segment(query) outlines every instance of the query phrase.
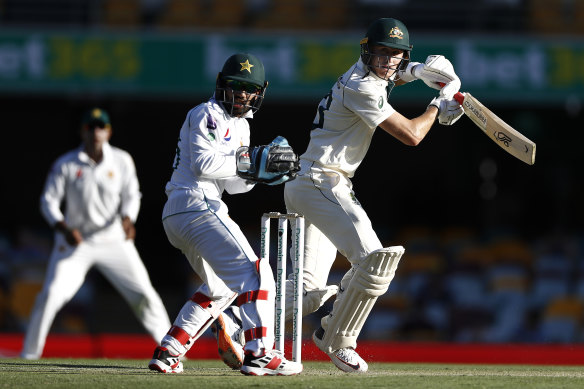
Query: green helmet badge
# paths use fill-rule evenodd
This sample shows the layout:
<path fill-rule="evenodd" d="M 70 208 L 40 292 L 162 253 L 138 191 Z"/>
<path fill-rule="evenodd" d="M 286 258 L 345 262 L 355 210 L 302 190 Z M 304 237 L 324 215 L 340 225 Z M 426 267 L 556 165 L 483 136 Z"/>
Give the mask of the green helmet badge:
<path fill-rule="evenodd" d="M 247 58 L 246 61 L 244 63 L 240 63 L 241 67 L 241 71 L 247 70 L 251 75 L 251 69 L 254 65 L 249 63 L 249 61 Z"/>

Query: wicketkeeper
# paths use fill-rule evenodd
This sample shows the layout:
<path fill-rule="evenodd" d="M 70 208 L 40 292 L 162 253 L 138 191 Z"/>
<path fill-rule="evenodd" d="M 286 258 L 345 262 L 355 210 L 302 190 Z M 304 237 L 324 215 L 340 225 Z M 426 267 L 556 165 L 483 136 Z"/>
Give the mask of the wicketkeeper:
<path fill-rule="evenodd" d="M 294 179 L 298 170 L 298 158 L 284 138 L 278 136 L 270 145 L 250 147 L 250 127 L 248 121 L 261 106 L 267 86 L 262 62 L 255 55 L 240 53 L 228 58 L 217 78 L 215 93 L 210 100 L 190 110 L 180 131 L 171 179 L 166 186 L 167 200 L 162 215 L 164 229 L 171 244 L 183 252 L 192 267 L 204 283 L 183 306 L 169 331 L 155 351 L 149 365 L 150 369 L 165 373 L 179 373 L 184 370 L 180 359 L 212 323 L 219 318 L 214 328 L 223 357 L 229 365 L 248 375 L 293 375 L 302 372 L 302 364 L 287 360 L 272 349 L 274 342 L 274 310 L 275 284 L 270 264 L 266 261 L 260 261 L 237 224 L 229 217 L 227 205 L 221 199 L 224 190 L 231 194 L 247 192 L 257 183 L 275 185 Z M 238 313 L 244 347 L 231 343 L 226 321 L 219 316 L 234 300 L 239 308 Z"/>

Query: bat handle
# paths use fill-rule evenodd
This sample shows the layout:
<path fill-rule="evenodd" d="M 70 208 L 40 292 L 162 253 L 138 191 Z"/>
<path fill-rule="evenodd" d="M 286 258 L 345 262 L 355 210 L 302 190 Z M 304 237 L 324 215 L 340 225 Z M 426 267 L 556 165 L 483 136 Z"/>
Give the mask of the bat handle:
<path fill-rule="evenodd" d="M 454 96 L 454 98 L 458 103 L 462 105 L 464 100 L 464 96 L 461 92 L 457 92 Z M 439 85 L 442 87 L 446 86 L 445 85 L 445 83 L 441 83 L 440 81 Z"/>
<path fill-rule="evenodd" d="M 454 96 L 454 98 L 458 103 L 462 105 L 464 101 L 464 96 L 461 92 L 457 92 Z"/>

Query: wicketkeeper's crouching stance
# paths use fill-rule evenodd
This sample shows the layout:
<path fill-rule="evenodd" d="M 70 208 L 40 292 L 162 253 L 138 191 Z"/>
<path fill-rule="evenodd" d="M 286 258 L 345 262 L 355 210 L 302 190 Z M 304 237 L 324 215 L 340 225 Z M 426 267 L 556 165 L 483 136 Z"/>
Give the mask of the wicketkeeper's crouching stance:
<path fill-rule="evenodd" d="M 249 119 L 260 108 L 267 85 L 263 64 L 252 54 L 236 54 L 228 58 L 217 78 L 215 95 L 207 102 L 190 110 L 181 129 L 173 166 L 174 172 L 166 187 L 168 199 L 163 210 L 163 226 L 171 244 L 182 251 L 195 271 L 205 283 L 185 304 L 155 352 L 148 368 L 164 373 L 179 373 L 183 371 L 181 358 L 212 323 L 216 323 L 215 330 L 221 347 L 227 351 L 223 356 L 232 365 L 249 375 L 293 375 L 302 372 L 302 365 L 285 359 L 283 355 L 273 350 L 274 338 L 274 311 L 275 285 L 272 271 L 267 261 L 260 261 L 237 224 L 229 217 L 227 207 L 220 197 L 225 189 L 231 194 L 248 192 L 257 182 L 274 185 L 294 179 L 298 168 L 298 159 L 284 138 L 278 137 L 268 146 L 249 147 L 250 139 Z M 225 322 L 220 315 L 234 300 L 239 308 L 238 313 L 245 345 L 237 354 L 232 352 L 231 340 L 225 331 Z"/>

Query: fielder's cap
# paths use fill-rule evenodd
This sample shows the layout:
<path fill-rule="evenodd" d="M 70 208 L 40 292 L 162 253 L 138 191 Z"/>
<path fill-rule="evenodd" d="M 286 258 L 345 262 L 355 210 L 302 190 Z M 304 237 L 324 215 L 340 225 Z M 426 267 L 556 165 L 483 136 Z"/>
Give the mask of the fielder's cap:
<path fill-rule="evenodd" d="M 224 79 L 251 83 L 260 87 L 264 87 L 265 81 L 265 73 L 263 63 L 254 55 L 246 53 L 237 53 L 227 59 L 222 69 L 221 74 Z"/>
<path fill-rule="evenodd" d="M 82 121 L 82 125 L 98 125 L 99 127 L 103 127 L 107 125 L 111 125 L 110 119 L 108 113 L 102 109 L 98 108 L 93 108 L 84 113 Z"/>
<path fill-rule="evenodd" d="M 365 38 L 362 39 L 360 43 L 363 44 L 365 43 L 384 46 L 408 51 L 412 49 L 409 40 L 409 33 L 405 25 L 399 20 L 391 18 L 381 18 L 372 23 L 368 29 Z"/>

